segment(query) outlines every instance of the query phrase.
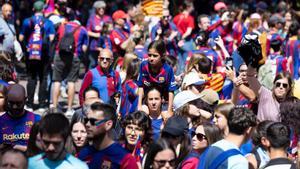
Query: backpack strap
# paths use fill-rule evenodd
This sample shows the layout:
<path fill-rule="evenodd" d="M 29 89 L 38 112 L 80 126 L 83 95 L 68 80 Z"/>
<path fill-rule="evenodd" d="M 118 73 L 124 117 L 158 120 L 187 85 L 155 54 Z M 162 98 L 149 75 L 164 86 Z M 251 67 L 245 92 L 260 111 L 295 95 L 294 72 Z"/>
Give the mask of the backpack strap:
<path fill-rule="evenodd" d="M 242 153 L 239 150 L 235 149 L 230 149 L 228 150 L 223 152 L 216 157 L 208 168 L 211 169 L 216 169 L 227 159 L 231 156 L 237 155 Z"/>

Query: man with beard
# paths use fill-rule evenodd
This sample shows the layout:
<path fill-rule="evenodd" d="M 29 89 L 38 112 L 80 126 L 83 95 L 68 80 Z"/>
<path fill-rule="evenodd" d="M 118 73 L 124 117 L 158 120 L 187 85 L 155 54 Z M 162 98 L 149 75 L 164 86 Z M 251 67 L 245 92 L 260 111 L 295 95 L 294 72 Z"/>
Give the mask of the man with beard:
<path fill-rule="evenodd" d="M 24 87 L 18 84 L 14 84 L 9 87 L 7 95 L 6 106 L 6 113 L 0 117 L 0 147 L 8 145 L 14 148 L 22 151 L 26 151 L 27 147 L 27 143 L 29 138 L 29 135 L 32 125 L 36 122 L 40 120 L 40 116 L 26 110 L 24 108 L 26 97 L 26 93 Z"/>
<path fill-rule="evenodd" d="M 41 120 L 40 127 L 40 133 L 42 144 L 43 153 L 37 155 L 33 157 L 29 158 L 29 167 L 27 168 L 34 169 L 46 169 L 50 168 L 63 169 L 74 169 L 72 168 L 81 169 L 88 169 L 87 165 L 70 154 L 66 152 L 65 146 L 67 139 L 69 135 L 69 122 L 67 118 L 63 114 L 59 113 L 53 114 L 48 114 Z"/>
<path fill-rule="evenodd" d="M 116 113 L 113 107 L 110 105 L 98 102 L 91 104 L 91 110 L 87 113 L 87 117 L 85 120 L 87 131 L 87 137 L 92 141 L 92 145 L 86 147 L 81 150 L 78 156 L 81 160 L 85 161 L 88 164 L 89 168 L 109 168 L 116 169 L 120 168 L 125 169 L 138 169 L 137 163 L 133 156 L 129 153 L 120 145 L 113 140 L 113 134 L 114 126 L 116 125 L 117 117 Z"/>

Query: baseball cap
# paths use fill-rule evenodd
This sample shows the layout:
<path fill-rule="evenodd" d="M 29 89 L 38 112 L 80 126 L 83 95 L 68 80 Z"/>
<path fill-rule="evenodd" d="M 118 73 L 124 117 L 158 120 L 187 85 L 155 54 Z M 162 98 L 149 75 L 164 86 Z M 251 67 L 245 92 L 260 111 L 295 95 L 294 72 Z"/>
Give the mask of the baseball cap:
<path fill-rule="evenodd" d="M 195 94 L 191 91 L 187 90 L 184 91 L 182 91 L 175 95 L 173 103 L 174 110 L 176 110 L 181 107 L 185 104 L 189 102 L 200 98 L 204 96 L 200 94 L 199 95 Z"/>
<path fill-rule="evenodd" d="M 261 18 L 260 14 L 256 13 L 254 13 L 250 15 L 250 19 L 261 19 Z"/>
<path fill-rule="evenodd" d="M 195 72 L 191 72 L 186 75 L 185 76 L 183 80 L 182 85 L 184 85 L 186 87 L 192 85 L 202 85 L 206 83 L 206 80 L 205 80 L 199 77 L 201 76 L 197 75 L 199 74 Z"/>
<path fill-rule="evenodd" d="M 113 20 L 115 21 L 119 19 L 123 19 L 127 18 L 127 14 L 122 10 L 118 10 L 114 12 L 112 16 Z"/>
<path fill-rule="evenodd" d="M 167 120 L 167 121 L 162 131 L 162 133 L 167 133 L 173 136 L 180 136 L 184 134 L 186 132 L 188 132 L 188 122 L 186 118 L 181 116 L 176 115 L 171 117 Z"/>
<path fill-rule="evenodd" d="M 106 3 L 103 1 L 95 1 L 93 5 L 93 7 L 97 9 L 98 8 L 105 8 L 106 7 Z"/>
<path fill-rule="evenodd" d="M 33 7 L 35 11 L 42 11 L 44 9 L 45 5 L 43 1 L 36 1 L 35 3 L 34 1 Z"/>
<path fill-rule="evenodd" d="M 199 94 L 202 96 L 201 99 L 202 100 L 207 103 L 211 105 L 213 105 L 217 104 L 217 103 L 219 100 L 219 96 L 217 92 L 211 89 L 205 89 Z"/>
<path fill-rule="evenodd" d="M 225 3 L 223 2 L 217 2 L 214 6 L 214 10 L 217 11 L 219 11 L 221 9 L 227 9 L 227 7 Z"/>

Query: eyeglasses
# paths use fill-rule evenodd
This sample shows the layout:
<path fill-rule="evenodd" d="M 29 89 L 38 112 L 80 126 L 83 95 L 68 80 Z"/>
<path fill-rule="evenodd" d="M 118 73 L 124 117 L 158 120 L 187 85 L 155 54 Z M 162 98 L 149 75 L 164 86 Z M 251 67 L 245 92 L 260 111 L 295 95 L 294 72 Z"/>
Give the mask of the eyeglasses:
<path fill-rule="evenodd" d="M 204 139 L 207 140 L 207 138 L 204 134 L 200 133 L 192 132 L 191 135 L 192 139 L 196 134 L 196 136 L 199 141 L 203 141 Z"/>
<path fill-rule="evenodd" d="M 106 122 L 107 121 L 109 120 L 107 119 L 100 120 L 93 118 L 86 118 L 88 117 L 84 118 L 84 122 L 86 125 L 89 121 L 90 123 L 90 124 L 94 126 L 98 126 L 101 125 L 101 124 Z"/>
<path fill-rule="evenodd" d="M 135 127 L 128 125 L 127 124 L 126 129 L 130 131 L 130 134 L 132 131 L 136 132 L 140 132 L 144 130 L 140 127 Z"/>
<path fill-rule="evenodd" d="M 169 163 L 170 166 L 174 167 L 176 164 L 176 160 L 174 159 L 170 159 L 172 160 L 154 160 L 154 163 L 155 161 L 158 165 L 160 169 L 161 168 L 165 166 L 167 162 L 168 163 Z"/>
<path fill-rule="evenodd" d="M 288 85 L 289 84 L 285 83 L 276 82 L 275 84 L 276 88 L 281 87 L 281 86 L 286 89 L 288 86 Z"/>
<path fill-rule="evenodd" d="M 109 62 L 111 61 L 111 58 L 100 57 L 100 61 L 104 61 L 105 60 Z"/>

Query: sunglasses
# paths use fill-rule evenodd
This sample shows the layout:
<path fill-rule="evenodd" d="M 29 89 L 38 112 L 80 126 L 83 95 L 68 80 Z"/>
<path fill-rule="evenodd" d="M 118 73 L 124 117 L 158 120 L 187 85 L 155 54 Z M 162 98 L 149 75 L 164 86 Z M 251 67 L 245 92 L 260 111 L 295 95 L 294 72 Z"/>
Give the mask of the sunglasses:
<path fill-rule="evenodd" d="M 111 61 L 111 58 L 100 57 L 100 61 L 104 61 L 105 60 L 109 62 Z"/>
<path fill-rule="evenodd" d="M 201 133 L 191 132 L 191 137 L 193 138 L 196 134 L 196 136 L 199 141 L 203 141 L 204 139 L 207 140 L 207 137 L 203 134 Z"/>
<path fill-rule="evenodd" d="M 163 19 L 169 19 L 170 16 L 162 16 Z"/>
<path fill-rule="evenodd" d="M 165 167 L 164 166 L 167 164 L 165 163 L 169 163 L 169 165 L 173 167 L 176 165 L 176 160 L 174 159 L 170 159 L 172 160 L 153 160 L 158 164 L 159 168 Z"/>
<path fill-rule="evenodd" d="M 161 55 L 157 54 L 148 53 L 149 58 L 150 57 L 154 57 L 155 58 L 160 56 Z"/>
<path fill-rule="evenodd" d="M 84 118 L 84 122 L 86 125 L 89 121 L 91 125 L 94 126 L 98 126 L 108 121 L 108 119 L 99 120 L 94 118 L 86 118 L 88 117 Z"/>
<path fill-rule="evenodd" d="M 276 82 L 275 84 L 276 88 L 281 87 L 281 86 L 286 89 L 288 86 L 288 85 L 289 84 L 285 83 Z"/>

